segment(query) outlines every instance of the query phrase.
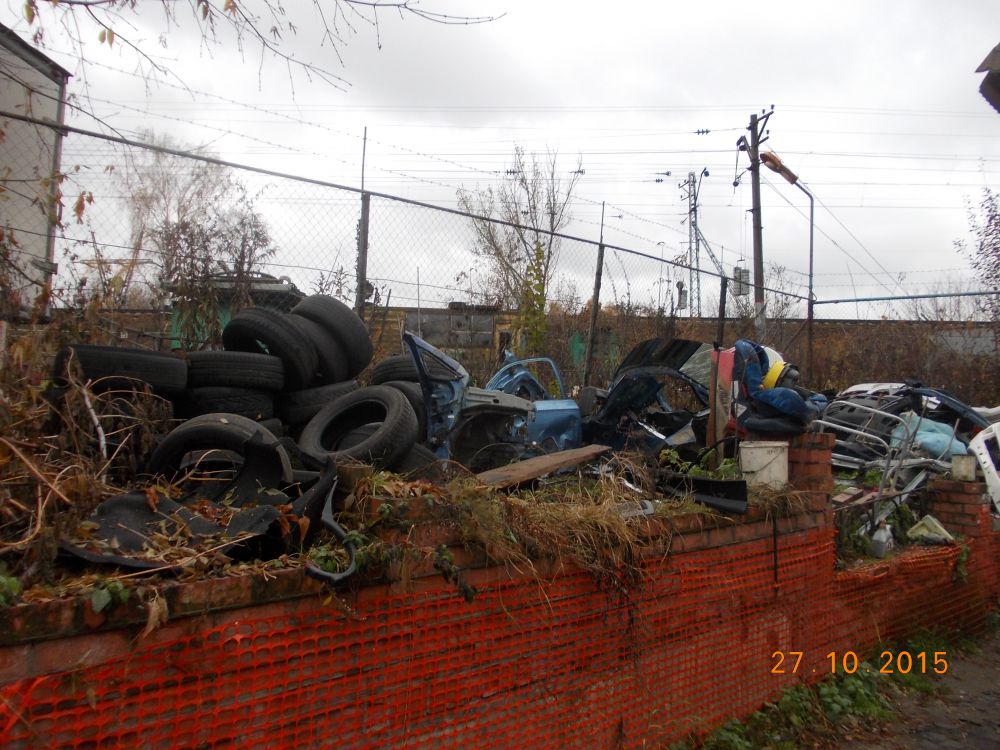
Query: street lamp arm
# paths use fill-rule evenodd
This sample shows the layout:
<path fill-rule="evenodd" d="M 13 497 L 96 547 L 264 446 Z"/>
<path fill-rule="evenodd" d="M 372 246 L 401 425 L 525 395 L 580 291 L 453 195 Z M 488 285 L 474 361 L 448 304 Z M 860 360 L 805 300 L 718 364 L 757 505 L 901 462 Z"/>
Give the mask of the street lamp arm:
<path fill-rule="evenodd" d="M 780 158 L 772 152 L 761 152 L 760 159 L 763 164 L 773 171 L 779 174 L 792 184 L 797 184 L 798 180 L 798 176 L 791 171 L 788 167 L 784 165 Z"/>

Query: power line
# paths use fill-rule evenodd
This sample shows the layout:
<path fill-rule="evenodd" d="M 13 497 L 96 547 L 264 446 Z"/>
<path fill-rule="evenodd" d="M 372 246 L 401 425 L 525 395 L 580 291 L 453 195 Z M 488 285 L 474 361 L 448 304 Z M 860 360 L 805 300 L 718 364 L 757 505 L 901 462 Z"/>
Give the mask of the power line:
<path fill-rule="evenodd" d="M 821 227 L 816 227 L 817 230 L 854 263 L 877 283 L 892 294 L 892 289 L 879 280 L 873 273 L 838 243 L 826 232 Z M 796 206 L 773 185 L 767 178 L 762 176 L 764 183 L 773 190 L 801 215 L 808 220 L 808 218 L 802 210 Z"/>

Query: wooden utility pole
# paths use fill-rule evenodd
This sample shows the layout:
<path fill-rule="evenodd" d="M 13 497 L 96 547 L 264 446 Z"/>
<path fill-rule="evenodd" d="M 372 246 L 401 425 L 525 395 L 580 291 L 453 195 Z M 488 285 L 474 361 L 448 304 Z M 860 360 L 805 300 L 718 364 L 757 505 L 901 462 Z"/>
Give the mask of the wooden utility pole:
<path fill-rule="evenodd" d="M 766 317 L 764 287 L 764 269 L 762 247 L 762 232 L 760 186 L 760 160 L 759 147 L 768 137 L 761 137 L 768 120 L 774 109 L 759 116 L 755 114 L 751 115 L 749 127 L 750 137 L 748 143 L 745 137 L 740 140 L 749 153 L 752 188 L 753 250 L 753 272 L 755 323 L 756 337 L 762 342 L 766 336 Z"/>

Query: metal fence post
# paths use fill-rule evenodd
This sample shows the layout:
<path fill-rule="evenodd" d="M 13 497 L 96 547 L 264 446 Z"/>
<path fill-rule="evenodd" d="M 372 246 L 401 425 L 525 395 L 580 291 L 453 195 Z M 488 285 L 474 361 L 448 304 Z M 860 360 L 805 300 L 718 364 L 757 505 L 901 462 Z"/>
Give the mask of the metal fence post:
<path fill-rule="evenodd" d="M 598 255 L 595 273 L 595 278 L 587 348 L 583 377 L 583 385 L 588 386 L 590 378 L 594 353 L 599 308 L 605 248 L 602 242 L 598 247 Z"/>
<path fill-rule="evenodd" d="M 362 192 L 361 214 L 358 229 L 358 247 L 356 277 L 357 281 L 355 303 L 355 310 L 360 317 L 364 319 L 364 307 L 367 296 L 367 271 L 370 201 L 370 193 Z"/>
<path fill-rule="evenodd" d="M 728 414 L 724 417 L 719 413 L 718 392 L 719 370 L 719 361 L 720 353 L 724 344 L 726 307 L 728 288 L 728 280 L 727 276 L 722 276 L 720 282 L 720 299 L 717 326 L 716 339 L 713 343 L 714 356 L 711 363 L 709 404 L 710 410 L 709 421 L 707 427 L 707 443 L 712 452 L 709 456 L 709 468 L 713 470 L 719 466 L 719 451 L 715 450 L 719 440 L 719 433 L 724 433 L 724 427 Z"/>

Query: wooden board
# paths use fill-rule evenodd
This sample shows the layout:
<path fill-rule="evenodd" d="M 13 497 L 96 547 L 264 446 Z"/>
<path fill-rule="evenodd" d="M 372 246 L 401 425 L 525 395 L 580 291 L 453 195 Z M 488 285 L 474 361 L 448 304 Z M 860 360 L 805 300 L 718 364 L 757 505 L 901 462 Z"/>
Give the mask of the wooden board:
<path fill-rule="evenodd" d="M 584 463 L 611 451 L 610 446 L 590 445 L 583 447 L 540 456 L 479 473 L 476 478 L 484 485 L 499 488 L 513 487 L 551 473 L 557 470 Z"/>
<path fill-rule="evenodd" d="M 872 490 L 856 488 L 848 488 L 848 489 L 834 496 L 831 500 L 833 507 L 840 509 L 852 506 L 861 506 L 871 502 L 876 498 L 878 494 L 877 490 Z"/>

